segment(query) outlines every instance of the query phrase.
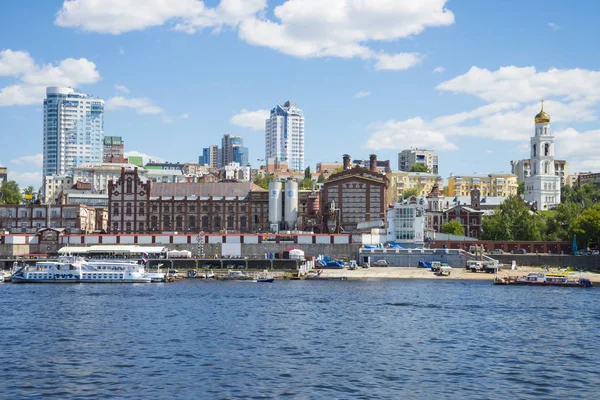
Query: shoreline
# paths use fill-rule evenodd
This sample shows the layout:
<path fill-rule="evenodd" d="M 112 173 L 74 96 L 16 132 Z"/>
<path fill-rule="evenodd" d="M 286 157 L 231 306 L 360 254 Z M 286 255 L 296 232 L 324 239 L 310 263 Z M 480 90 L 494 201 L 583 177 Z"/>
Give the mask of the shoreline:
<path fill-rule="evenodd" d="M 492 282 L 496 274 L 481 272 L 471 272 L 463 268 L 453 268 L 450 275 L 438 276 L 426 268 L 404 267 L 380 267 L 360 268 L 356 270 L 338 269 L 323 269 L 319 279 L 337 279 L 346 278 L 350 280 L 375 279 L 428 279 L 451 280 L 483 280 Z M 530 267 L 518 267 L 517 270 L 500 270 L 499 274 L 505 276 L 520 276 L 525 275 L 530 272 L 537 272 L 544 271 L 540 268 Z M 582 272 L 595 284 L 600 284 L 600 274 L 589 272 Z M 553 273 L 559 272 L 558 268 L 550 268 L 548 272 Z"/>

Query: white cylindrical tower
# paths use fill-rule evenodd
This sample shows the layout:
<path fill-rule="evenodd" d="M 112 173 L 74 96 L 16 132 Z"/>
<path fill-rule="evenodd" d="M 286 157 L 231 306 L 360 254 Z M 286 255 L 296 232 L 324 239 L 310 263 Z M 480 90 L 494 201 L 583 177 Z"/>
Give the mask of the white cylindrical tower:
<path fill-rule="evenodd" d="M 286 182 L 285 189 L 285 198 L 284 217 L 288 231 L 294 229 L 297 221 L 298 215 L 298 182 L 290 180 Z"/>
<path fill-rule="evenodd" d="M 273 225 L 276 225 L 277 227 L 275 231 L 279 230 L 279 226 L 281 221 L 282 211 L 282 203 L 281 199 L 282 183 L 277 181 L 274 181 L 269 184 L 269 223 L 271 226 L 271 230 L 273 231 Z"/>

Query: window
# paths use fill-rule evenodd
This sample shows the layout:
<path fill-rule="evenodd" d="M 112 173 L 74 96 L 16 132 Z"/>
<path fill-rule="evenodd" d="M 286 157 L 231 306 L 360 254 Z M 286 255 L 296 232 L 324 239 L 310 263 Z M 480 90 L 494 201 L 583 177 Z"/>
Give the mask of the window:
<path fill-rule="evenodd" d="M 247 226 L 247 220 L 246 216 L 241 216 L 240 219 L 240 228 L 245 229 Z"/>
<path fill-rule="evenodd" d="M 535 143 L 532 148 L 532 156 L 535 157 L 536 157 L 536 150 L 537 148 Z"/>
<path fill-rule="evenodd" d="M 156 216 L 152 216 L 151 219 L 151 228 L 155 229 L 156 228 L 158 227 L 158 217 Z"/>
<path fill-rule="evenodd" d="M 118 222 L 114 222 L 113 225 L 113 232 L 115 232 L 115 233 L 119 231 L 118 226 L 119 228 L 119 226 Z"/>
<path fill-rule="evenodd" d="M 191 212 L 195 212 L 195 207 L 194 205 L 190 205 L 189 207 L 189 211 Z"/>
<path fill-rule="evenodd" d="M 119 214 L 119 205 L 118 203 L 114 203 L 113 206 L 113 215 L 118 216 Z"/>
<path fill-rule="evenodd" d="M 208 212 L 208 207 L 207 205 L 203 205 L 202 208 L 202 212 Z"/>
<path fill-rule="evenodd" d="M 177 216 L 175 222 L 176 220 L 176 229 L 180 230 L 183 229 L 183 217 L 181 216 Z"/>
<path fill-rule="evenodd" d="M 203 229 L 207 229 L 209 225 L 209 217 L 207 216 L 203 216 L 202 219 L 202 227 Z"/>
<path fill-rule="evenodd" d="M 234 211 L 234 207 L 231 205 L 229 205 L 228 208 L 228 212 L 232 213 Z"/>
<path fill-rule="evenodd" d="M 166 229 L 170 227 L 170 217 L 168 216 L 164 216 L 163 219 L 163 229 Z"/>
<path fill-rule="evenodd" d="M 126 233 L 131 233 L 131 222 L 126 222 Z"/>
<path fill-rule="evenodd" d="M 220 229 L 221 225 L 221 218 L 220 216 L 216 216 L 214 219 L 214 228 L 216 229 Z"/>
<path fill-rule="evenodd" d="M 145 214 L 144 208 L 142 205 L 139 209 L 139 215 L 142 216 Z"/>
<path fill-rule="evenodd" d="M 189 215 L 188 227 L 191 231 L 192 230 L 196 228 L 196 217 L 192 215 L 190 217 Z"/>
<path fill-rule="evenodd" d="M 139 225 L 139 231 L 142 232 L 144 231 L 144 222 L 140 222 Z"/>
<path fill-rule="evenodd" d="M 128 179 L 126 185 L 126 193 L 131 193 L 133 192 L 132 187 L 132 183 L 131 179 Z"/>
<path fill-rule="evenodd" d="M 152 212 L 157 212 L 158 210 L 157 206 L 158 205 L 154 204 L 152 206 Z"/>
<path fill-rule="evenodd" d="M 547 142 L 544 146 L 544 154 L 545 156 L 549 156 L 550 150 L 549 152 L 550 148 L 550 146 Z"/>
<path fill-rule="evenodd" d="M 127 216 L 131 216 L 132 214 L 131 202 L 130 204 L 129 202 L 125 205 L 127 206 L 126 210 L 126 214 Z"/>
<path fill-rule="evenodd" d="M 231 215 L 227 217 L 227 229 L 233 229 L 234 227 L 234 216 Z"/>
<path fill-rule="evenodd" d="M 183 207 L 182 205 L 178 205 L 177 208 L 177 212 L 183 212 Z"/>
<path fill-rule="evenodd" d="M 164 212 L 168 212 L 166 213 L 170 212 L 169 206 L 167 205 L 165 205 L 164 208 Z"/>

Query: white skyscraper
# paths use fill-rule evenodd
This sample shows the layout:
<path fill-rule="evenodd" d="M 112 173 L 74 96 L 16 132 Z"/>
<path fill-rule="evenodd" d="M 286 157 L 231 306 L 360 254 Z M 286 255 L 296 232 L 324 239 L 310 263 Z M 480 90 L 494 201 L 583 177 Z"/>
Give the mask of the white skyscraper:
<path fill-rule="evenodd" d="M 302 110 L 298 108 L 296 104 L 290 101 L 286 101 L 283 105 L 279 105 L 272 109 L 270 114 L 270 118 L 266 120 L 265 135 L 265 159 L 273 159 L 277 162 L 286 161 L 290 170 L 304 170 L 304 118 Z"/>
<path fill-rule="evenodd" d="M 46 92 L 46 98 L 44 102 L 43 151 L 43 176 L 70 174 L 73 167 L 86 163 L 101 163 L 103 159 L 103 147 L 104 127 L 103 123 L 104 109 L 104 101 L 87 95 L 75 92 L 73 88 L 47 87 Z"/>
<path fill-rule="evenodd" d="M 560 185 L 560 177 L 555 174 L 554 149 L 554 138 L 550 133 L 550 116 L 544 111 L 542 102 L 542 109 L 535 117 L 535 135 L 531 139 L 531 175 L 525 178 L 525 200 L 529 202 L 536 202 L 538 210 L 546 210 L 555 206 L 560 203 L 561 188 Z"/>

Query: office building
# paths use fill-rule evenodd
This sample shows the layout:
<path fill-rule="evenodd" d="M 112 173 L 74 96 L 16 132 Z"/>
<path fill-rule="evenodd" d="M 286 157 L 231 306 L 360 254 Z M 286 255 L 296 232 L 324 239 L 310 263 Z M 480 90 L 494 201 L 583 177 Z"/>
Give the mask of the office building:
<path fill-rule="evenodd" d="M 415 164 L 424 165 L 429 169 L 429 173 L 436 175 L 439 173 L 439 168 L 438 155 L 431 150 L 419 149 L 407 149 L 398 154 L 398 170 L 408 172 Z"/>
<path fill-rule="evenodd" d="M 287 162 L 289 169 L 294 170 L 304 170 L 304 118 L 302 110 L 293 102 L 287 101 L 282 105 L 278 105 L 271 110 L 269 119 L 266 120 L 265 133 L 265 159 L 275 158 L 276 163 L 283 161 Z"/>
<path fill-rule="evenodd" d="M 222 153 L 220 148 L 216 145 L 212 145 L 207 148 L 203 148 L 203 155 L 199 157 L 199 165 L 207 165 L 214 168 L 219 168 L 222 164 Z"/>
<path fill-rule="evenodd" d="M 73 88 L 49 87 L 46 90 L 46 97 L 44 101 L 43 128 L 43 176 L 70 174 L 75 166 L 87 163 L 99 163 L 103 161 L 104 115 L 104 101 L 85 94 L 77 93 Z"/>

